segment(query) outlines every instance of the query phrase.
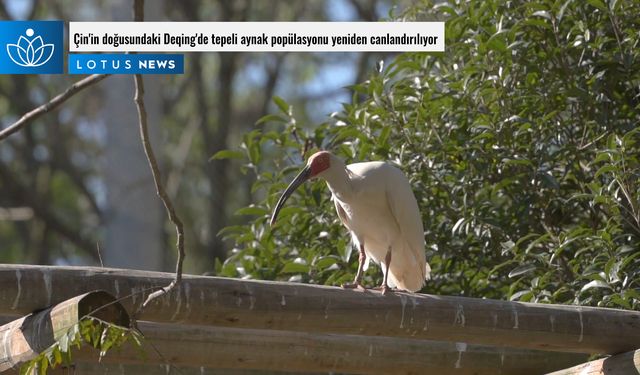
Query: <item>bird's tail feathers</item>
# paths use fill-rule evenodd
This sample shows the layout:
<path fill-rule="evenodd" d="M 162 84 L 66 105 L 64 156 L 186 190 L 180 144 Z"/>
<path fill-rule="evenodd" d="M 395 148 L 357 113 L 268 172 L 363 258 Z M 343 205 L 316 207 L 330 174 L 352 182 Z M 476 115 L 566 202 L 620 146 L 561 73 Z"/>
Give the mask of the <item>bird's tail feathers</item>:
<path fill-rule="evenodd" d="M 389 284 L 393 283 L 400 289 L 416 292 L 420 290 L 424 286 L 426 281 L 430 278 L 430 268 L 428 264 L 424 263 L 425 267 L 420 264 L 426 261 L 423 259 L 415 259 L 414 255 L 409 251 L 397 251 L 392 253 L 391 266 L 389 276 Z"/>
<path fill-rule="evenodd" d="M 429 264 L 427 263 L 425 263 L 425 280 L 430 280 L 431 278 L 431 268 Z"/>

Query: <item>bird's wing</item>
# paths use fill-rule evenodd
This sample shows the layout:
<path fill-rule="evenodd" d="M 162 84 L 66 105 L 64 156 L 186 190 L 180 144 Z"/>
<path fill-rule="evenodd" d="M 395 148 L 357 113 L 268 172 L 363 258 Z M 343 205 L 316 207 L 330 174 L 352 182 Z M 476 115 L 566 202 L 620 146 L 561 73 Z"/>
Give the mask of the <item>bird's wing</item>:
<path fill-rule="evenodd" d="M 402 236 L 405 240 L 423 275 L 423 279 L 427 277 L 425 247 L 424 232 L 422 220 L 416 200 L 408 182 L 405 184 L 396 182 L 386 192 L 386 196 L 390 210 L 396 221 L 400 230 Z"/>
<path fill-rule="evenodd" d="M 336 211 L 343 225 L 349 228 L 347 217 L 346 213 L 338 201 L 334 196 L 333 199 L 335 205 Z"/>

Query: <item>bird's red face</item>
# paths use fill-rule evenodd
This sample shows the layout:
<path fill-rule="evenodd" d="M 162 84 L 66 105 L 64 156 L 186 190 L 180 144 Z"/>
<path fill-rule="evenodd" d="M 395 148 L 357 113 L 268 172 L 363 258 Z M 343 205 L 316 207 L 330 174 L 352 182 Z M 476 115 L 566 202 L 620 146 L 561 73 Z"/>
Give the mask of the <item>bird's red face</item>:
<path fill-rule="evenodd" d="M 320 173 L 326 170 L 330 167 L 330 156 L 329 152 L 325 151 L 321 151 L 312 155 L 309 159 L 307 164 L 310 169 L 310 178 L 316 177 Z"/>

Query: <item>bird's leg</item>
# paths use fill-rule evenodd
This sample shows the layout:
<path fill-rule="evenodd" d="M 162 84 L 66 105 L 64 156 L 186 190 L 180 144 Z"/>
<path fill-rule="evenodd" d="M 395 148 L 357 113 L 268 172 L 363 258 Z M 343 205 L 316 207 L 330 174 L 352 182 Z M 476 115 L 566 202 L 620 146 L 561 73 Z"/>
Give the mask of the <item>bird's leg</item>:
<path fill-rule="evenodd" d="M 359 250 L 359 259 L 358 270 L 355 278 L 353 283 L 346 283 L 342 285 L 343 288 L 347 288 L 351 289 L 356 288 L 360 288 L 364 289 L 361 283 L 363 272 L 364 264 L 366 260 L 366 256 L 363 243 L 361 243 Z"/>
<path fill-rule="evenodd" d="M 384 272 L 383 281 L 381 285 L 372 289 L 376 290 L 380 290 L 382 295 L 383 295 L 392 290 L 388 285 L 388 276 L 390 267 L 391 257 L 391 247 L 389 247 L 387 253 L 386 253 L 384 262 L 385 268 Z"/>
<path fill-rule="evenodd" d="M 391 247 L 389 247 L 385 257 L 385 270 L 382 284 L 380 287 L 381 292 L 384 296 L 387 292 L 391 290 L 388 285 L 388 276 L 390 267 L 391 257 Z"/>

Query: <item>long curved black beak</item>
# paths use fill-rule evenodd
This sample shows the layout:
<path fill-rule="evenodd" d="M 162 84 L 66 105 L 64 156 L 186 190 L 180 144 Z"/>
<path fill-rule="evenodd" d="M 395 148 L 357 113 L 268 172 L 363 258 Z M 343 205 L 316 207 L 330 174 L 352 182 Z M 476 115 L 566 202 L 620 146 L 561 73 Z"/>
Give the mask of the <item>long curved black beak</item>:
<path fill-rule="evenodd" d="M 305 166 L 294 179 L 289 185 L 279 199 L 274 210 L 270 221 L 270 225 L 273 226 L 282 207 L 286 201 L 295 190 L 306 181 L 310 178 L 311 174 L 311 169 L 309 166 Z"/>

